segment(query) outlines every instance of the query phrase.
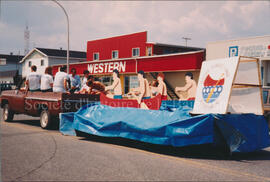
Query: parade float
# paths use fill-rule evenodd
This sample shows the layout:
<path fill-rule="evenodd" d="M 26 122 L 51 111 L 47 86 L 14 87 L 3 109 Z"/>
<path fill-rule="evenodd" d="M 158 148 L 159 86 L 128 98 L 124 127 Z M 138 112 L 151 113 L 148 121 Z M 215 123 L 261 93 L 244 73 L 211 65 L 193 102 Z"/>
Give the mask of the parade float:
<path fill-rule="evenodd" d="M 269 131 L 266 120 L 263 115 L 263 108 L 259 65 L 257 59 L 244 57 L 235 57 L 222 59 L 206 61 L 203 62 L 198 84 L 195 101 L 162 101 L 158 110 L 148 109 L 142 109 L 137 107 L 131 107 L 122 104 L 129 102 L 121 100 L 109 100 L 102 94 L 100 98 L 101 102 L 94 102 L 84 106 L 76 112 L 72 113 L 60 113 L 60 131 L 65 135 L 76 135 L 75 130 L 93 135 L 104 137 L 119 137 L 153 144 L 174 146 L 179 147 L 194 145 L 209 144 L 216 146 L 224 145 L 232 152 L 251 152 L 265 148 L 270 145 Z M 157 104 L 158 99 L 153 97 L 152 104 Z M 151 101 L 147 104 L 151 106 Z"/>

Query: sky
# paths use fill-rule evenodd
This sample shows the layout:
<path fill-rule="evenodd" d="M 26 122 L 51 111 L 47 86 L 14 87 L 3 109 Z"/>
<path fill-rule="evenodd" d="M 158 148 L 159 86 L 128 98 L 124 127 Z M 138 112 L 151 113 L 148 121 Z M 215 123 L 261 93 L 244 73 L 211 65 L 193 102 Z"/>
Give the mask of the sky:
<path fill-rule="evenodd" d="M 188 46 L 201 47 L 206 47 L 207 42 L 211 42 L 221 40 L 226 40 L 257 36 L 270 35 L 270 0 L 266 1 L 59 1 L 66 10 L 69 17 L 70 29 L 70 50 L 86 51 L 87 41 L 144 31 L 148 31 L 148 42 L 154 42 L 179 45 L 185 45 L 184 37 L 192 38 L 188 42 Z M 24 54 L 24 31 L 27 23 L 30 31 L 30 50 L 34 47 L 65 49 L 67 48 L 67 22 L 63 11 L 54 1 L 44 1 L 0 0 L 0 54 Z"/>

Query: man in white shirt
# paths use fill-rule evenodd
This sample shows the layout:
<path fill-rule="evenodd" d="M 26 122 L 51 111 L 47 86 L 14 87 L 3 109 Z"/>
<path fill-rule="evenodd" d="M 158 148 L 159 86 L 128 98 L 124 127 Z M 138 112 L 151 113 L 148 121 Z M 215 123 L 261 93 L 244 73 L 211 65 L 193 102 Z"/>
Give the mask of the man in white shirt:
<path fill-rule="evenodd" d="M 84 75 L 81 86 L 83 87 L 86 86 L 87 80 L 88 82 L 89 71 L 88 70 L 84 70 L 83 73 Z"/>
<path fill-rule="evenodd" d="M 44 92 L 52 92 L 53 83 L 52 68 L 53 67 L 47 67 L 45 70 L 45 74 L 41 76 L 41 91 Z"/>
<path fill-rule="evenodd" d="M 34 65 L 32 66 L 31 67 L 31 73 L 28 74 L 26 78 L 26 90 L 28 90 L 32 92 L 39 91 L 40 91 L 40 86 L 41 78 L 41 74 L 40 76 L 37 72 L 36 74 L 37 67 Z"/>
<path fill-rule="evenodd" d="M 113 69 L 113 79 L 114 81 L 112 85 L 110 86 L 105 87 L 105 91 L 113 89 L 114 91 L 114 93 L 113 98 L 116 99 L 122 99 L 122 92 L 121 81 L 119 77 L 119 72 L 116 68 L 114 71 Z"/>
<path fill-rule="evenodd" d="M 56 73 L 53 85 L 53 92 L 66 92 L 68 91 L 67 82 L 69 78 L 67 73 L 66 72 L 67 68 L 65 65 L 61 67 L 59 72 Z"/>

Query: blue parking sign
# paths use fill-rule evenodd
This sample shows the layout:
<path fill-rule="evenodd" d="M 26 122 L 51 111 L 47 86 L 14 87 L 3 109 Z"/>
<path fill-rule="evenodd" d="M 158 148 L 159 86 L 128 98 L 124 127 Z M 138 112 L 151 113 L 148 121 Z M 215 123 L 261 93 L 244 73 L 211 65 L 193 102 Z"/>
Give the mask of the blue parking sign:
<path fill-rule="evenodd" d="M 239 56 L 238 55 L 238 46 L 230 46 L 229 49 L 229 57 Z"/>

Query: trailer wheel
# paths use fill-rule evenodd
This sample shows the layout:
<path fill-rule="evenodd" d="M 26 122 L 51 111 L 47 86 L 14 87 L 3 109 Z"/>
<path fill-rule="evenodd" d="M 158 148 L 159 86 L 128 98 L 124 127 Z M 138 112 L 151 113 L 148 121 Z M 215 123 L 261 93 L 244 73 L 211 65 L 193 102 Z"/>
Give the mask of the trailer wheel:
<path fill-rule="evenodd" d="M 11 122 L 13 120 L 14 114 L 12 110 L 10 110 L 9 105 L 10 104 L 5 104 L 3 108 L 3 120 L 7 122 Z"/>
<path fill-rule="evenodd" d="M 52 118 L 48 110 L 47 109 L 43 109 L 41 112 L 40 117 L 40 125 L 42 129 L 49 129 L 52 123 Z"/>

